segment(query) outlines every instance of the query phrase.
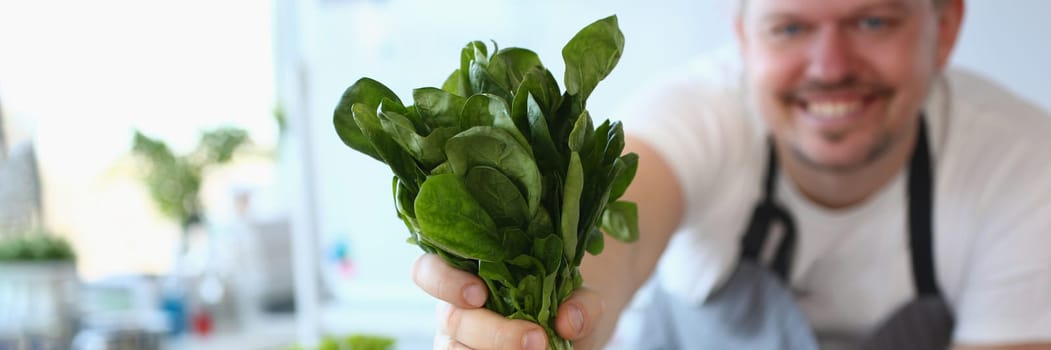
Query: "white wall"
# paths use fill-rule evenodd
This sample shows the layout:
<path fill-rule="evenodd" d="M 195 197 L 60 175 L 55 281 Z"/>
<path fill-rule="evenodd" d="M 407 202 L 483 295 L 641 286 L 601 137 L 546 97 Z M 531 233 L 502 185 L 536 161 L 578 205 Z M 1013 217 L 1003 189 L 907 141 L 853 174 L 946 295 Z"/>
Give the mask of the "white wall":
<path fill-rule="evenodd" d="M 962 34 L 955 53 L 954 64 L 980 72 L 998 81 L 1016 93 L 1040 105 L 1046 110 L 1051 110 L 1051 18 L 1051 0 L 1014 0 L 1006 1 L 984 0 L 967 1 L 967 11 Z"/>

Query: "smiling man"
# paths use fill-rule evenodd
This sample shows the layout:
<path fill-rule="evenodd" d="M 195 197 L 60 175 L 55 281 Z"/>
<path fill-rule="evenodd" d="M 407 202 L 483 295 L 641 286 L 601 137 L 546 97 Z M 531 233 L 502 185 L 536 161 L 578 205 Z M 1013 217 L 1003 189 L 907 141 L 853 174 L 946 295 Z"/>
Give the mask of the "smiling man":
<path fill-rule="evenodd" d="M 628 149 L 641 155 L 638 175 L 625 197 L 638 203 L 641 240 L 629 245 L 608 241 L 603 255 L 587 257 L 582 268 L 586 286 L 562 304 L 557 319 L 558 331 L 579 349 L 596 349 L 607 342 L 621 312 L 641 285 L 652 278 L 653 287 L 643 309 L 644 343 L 625 345 L 634 349 L 1051 349 L 1051 186 L 1051 162 L 1044 161 L 1051 146 L 1051 116 L 978 76 L 946 67 L 963 19 L 964 0 L 740 0 L 735 26 L 741 54 L 737 58 L 700 60 L 638 97 L 623 113 L 642 116 L 629 132 Z M 426 291 L 452 305 L 442 315 L 435 348 L 506 349 L 541 349 L 546 342 L 541 328 L 527 322 L 507 320 L 480 307 L 486 298 L 483 282 L 426 254 L 414 267 L 414 280 Z"/>

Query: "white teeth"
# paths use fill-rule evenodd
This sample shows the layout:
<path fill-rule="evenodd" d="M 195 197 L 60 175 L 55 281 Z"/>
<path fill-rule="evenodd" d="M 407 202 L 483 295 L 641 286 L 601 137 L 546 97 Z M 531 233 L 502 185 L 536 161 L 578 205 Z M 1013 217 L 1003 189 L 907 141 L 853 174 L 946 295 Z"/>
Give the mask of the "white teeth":
<path fill-rule="evenodd" d="M 856 102 L 830 102 L 810 103 L 807 108 L 811 115 L 824 119 L 832 119 L 847 116 L 859 110 L 862 104 L 858 101 Z"/>

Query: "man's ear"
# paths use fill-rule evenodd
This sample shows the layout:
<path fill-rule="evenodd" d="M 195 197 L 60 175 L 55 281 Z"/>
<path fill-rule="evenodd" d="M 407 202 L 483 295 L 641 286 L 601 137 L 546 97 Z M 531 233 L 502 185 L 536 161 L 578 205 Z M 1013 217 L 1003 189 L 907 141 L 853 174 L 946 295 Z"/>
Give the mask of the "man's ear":
<path fill-rule="evenodd" d="M 947 65 L 950 55 L 954 48 L 958 38 L 965 11 L 965 7 L 964 0 L 947 0 L 938 13 L 938 41 L 937 64 L 939 69 L 943 69 Z"/>

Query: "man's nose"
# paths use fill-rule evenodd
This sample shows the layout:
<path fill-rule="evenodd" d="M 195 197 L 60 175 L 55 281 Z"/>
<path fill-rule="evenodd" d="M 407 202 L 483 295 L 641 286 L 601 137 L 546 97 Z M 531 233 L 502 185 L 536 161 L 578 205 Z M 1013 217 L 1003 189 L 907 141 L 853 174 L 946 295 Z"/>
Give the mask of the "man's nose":
<path fill-rule="evenodd" d="M 822 28 L 811 43 L 810 52 L 810 60 L 807 72 L 808 79 L 818 82 L 835 83 L 846 80 L 854 74 L 856 58 L 846 33 L 836 28 Z"/>

